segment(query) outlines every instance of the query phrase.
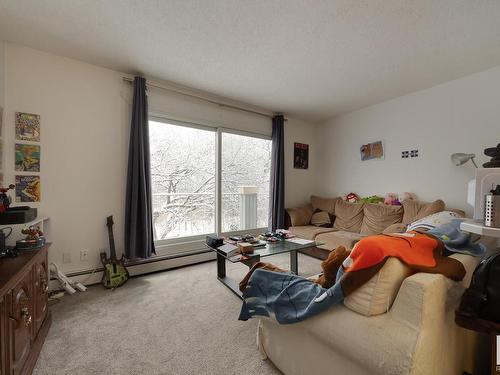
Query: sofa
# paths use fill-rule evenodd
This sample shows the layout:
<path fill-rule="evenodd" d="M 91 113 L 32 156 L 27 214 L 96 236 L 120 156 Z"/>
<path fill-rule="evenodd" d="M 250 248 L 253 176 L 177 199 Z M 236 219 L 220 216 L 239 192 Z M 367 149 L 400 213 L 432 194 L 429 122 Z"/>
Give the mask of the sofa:
<path fill-rule="evenodd" d="M 335 306 L 321 314 L 299 323 L 288 325 L 281 325 L 271 318 L 259 318 L 257 341 L 261 356 L 269 359 L 286 375 L 324 374 L 379 375 L 458 375 L 471 370 L 476 336 L 473 332 L 462 329 L 454 323 L 454 311 L 466 286 L 470 283 L 470 278 L 479 259 L 467 255 L 455 254 L 451 256 L 461 261 L 467 271 L 463 282 L 455 282 L 439 274 L 412 273 L 410 269 L 396 258 L 390 258 L 372 279 L 346 298 L 343 304 Z M 414 202 L 404 204 L 398 208 L 388 207 L 375 208 L 371 205 L 348 206 L 338 198 L 327 199 L 313 196 L 310 205 L 289 210 L 292 232 L 299 236 L 323 242 L 322 249 L 327 252 L 340 244 L 350 248 L 362 236 L 384 232 L 403 231 L 410 222 L 444 208 L 444 202 L 438 201 L 430 203 Z M 311 220 L 316 223 L 328 220 L 324 211 L 335 217 L 331 227 L 311 224 Z M 314 213 L 324 212 L 317 218 L 313 218 Z"/>
<path fill-rule="evenodd" d="M 424 202 L 412 200 L 406 200 L 399 206 L 369 203 L 350 203 L 343 200 L 339 197 L 331 198 L 318 197 L 313 195 L 307 205 L 300 207 L 286 209 L 287 216 L 285 222 L 289 223 L 289 230 L 298 237 L 314 240 L 323 244 L 319 248 L 329 251 L 341 245 L 349 249 L 364 236 L 385 233 L 404 232 L 408 224 L 445 209 L 445 203 L 439 199 L 433 202 Z M 325 212 L 330 218 L 330 223 L 321 220 L 315 221 L 314 216 L 325 217 Z M 464 216 L 464 212 L 454 208 L 454 211 Z"/>

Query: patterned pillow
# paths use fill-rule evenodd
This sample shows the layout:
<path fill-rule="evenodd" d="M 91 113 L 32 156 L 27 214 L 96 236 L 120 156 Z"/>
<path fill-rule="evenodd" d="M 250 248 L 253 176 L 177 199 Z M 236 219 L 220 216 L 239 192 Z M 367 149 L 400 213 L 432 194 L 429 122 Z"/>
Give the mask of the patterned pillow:
<path fill-rule="evenodd" d="M 449 211 L 443 211 L 428 216 L 413 222 L 408 225 L 407 231 L 419 229 L 424 229 L 428 230 L 444 224 L 450 223 L 453 219 L 462 218 L 464 217 L 455 212 Z"/>

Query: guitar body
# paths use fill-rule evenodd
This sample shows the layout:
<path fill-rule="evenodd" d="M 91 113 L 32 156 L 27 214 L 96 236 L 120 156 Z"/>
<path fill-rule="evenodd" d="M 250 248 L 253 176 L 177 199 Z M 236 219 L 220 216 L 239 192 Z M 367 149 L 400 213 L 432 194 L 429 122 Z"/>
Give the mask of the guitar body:
<path fill-rule="evenodd" d="M 123 256 L 120 260 L 116 259 L 116 253 L 115 249 L 113 231 L 112 232 L 113 219 L 111 215 L 107 219 L 107 224 L 109 237 L 110 247 L 110 258 L 107 258 L 106 253 L 101 253 L 101 261 L 104 267 L 103 276 L 101 282 L 104 287 L 110 289 L 114 289 L 124 284 L 129 278 L 129 274 L 124 264 Z"/>
<path fill-rule="evenodd" d="M 118 287 L 124 284 L 129 278 L 129 273 L 125 267 L 122 259 L 118 260 L 114 260 L 107 258 L 103 259 L 105 260 L 101 259 L 103 264 L 104 268 L 103 276 L 101 282 L 104 287 L 108 289 L 113 289 Z"/>

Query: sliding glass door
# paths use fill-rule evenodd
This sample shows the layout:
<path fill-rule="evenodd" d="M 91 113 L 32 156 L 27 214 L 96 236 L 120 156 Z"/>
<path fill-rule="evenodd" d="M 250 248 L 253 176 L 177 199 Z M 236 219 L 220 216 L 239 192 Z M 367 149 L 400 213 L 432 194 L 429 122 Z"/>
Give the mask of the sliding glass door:
<path fill-rule="evenodd" d="M 154 235 L 158 246 L 192 242 L 193 246 L 183 246 L 179 252 L 187 252 L 200 249 L 200 242 L 204 240 L 205 235 L 215 233 L 255 233 L 265 230 L 268 226 L 269 186 L 271 151 L 271 140 L 266 137 L 219 128 L 207 127 L 154 118 L 150 120 L 150 142 Z M 177 245 L 176 252 L 180 249 Z"/>

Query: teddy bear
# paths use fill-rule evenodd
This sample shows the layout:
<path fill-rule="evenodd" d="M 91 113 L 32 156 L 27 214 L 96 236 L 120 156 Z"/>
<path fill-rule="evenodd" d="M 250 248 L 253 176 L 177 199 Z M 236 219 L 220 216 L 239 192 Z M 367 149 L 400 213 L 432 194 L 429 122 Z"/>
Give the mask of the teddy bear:
<path fill-rule="evenodd" d="M 343 246 L 340 246 L 330 252 L 327 258 L 321 263 L 321 267 L 324 272 L 318 277 L 310 280 L 320 285 L 324 288 L 329 288 L 333 286 L 336 281 L 336 277 L 338 270 L 341 266 L 345 259 L 349 256 L 350 252 Z"/>

